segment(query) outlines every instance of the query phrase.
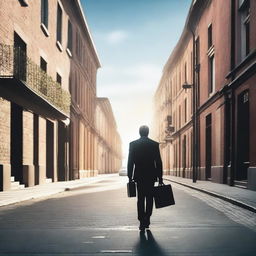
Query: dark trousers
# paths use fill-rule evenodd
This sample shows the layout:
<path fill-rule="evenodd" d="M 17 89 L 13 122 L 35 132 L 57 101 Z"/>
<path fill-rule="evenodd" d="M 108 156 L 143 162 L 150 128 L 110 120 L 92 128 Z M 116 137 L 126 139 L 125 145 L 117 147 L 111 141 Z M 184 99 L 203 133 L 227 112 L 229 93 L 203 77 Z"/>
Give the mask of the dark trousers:
<path fill-rule="evenodd" d="M 149 181 L 145 182 L 139 181 L 137 183 L 137 192 L 138 198 L 137 203 L 138 219 L 141 223 L 142 224 L 149 225 L 150 223 L 150 218 L 152 214 L 153 206 L 153 193 L 154 181 Z"/>

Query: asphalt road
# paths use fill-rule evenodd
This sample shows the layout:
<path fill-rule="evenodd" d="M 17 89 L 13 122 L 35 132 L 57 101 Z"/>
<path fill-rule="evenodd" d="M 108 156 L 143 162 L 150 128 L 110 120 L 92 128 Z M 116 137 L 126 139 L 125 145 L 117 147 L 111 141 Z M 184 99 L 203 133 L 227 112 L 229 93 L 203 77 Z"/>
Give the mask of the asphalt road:
<path fill-rule="evenodd" d="M 154 210 L 152 218 L 150 231 L 143 233 L 138 232 L 138 225 L 135 198 L 126 198 L 126 178 L 117 176 L 105 180 L 81 189 L 65 192 L 43 200 L 32 200 L 28 202 L 0 208 L 0 255 L 22 255 L 26 256 L 33 255 L 76 255 L 104 256 L 113 255 L 161 256 L 174 255 L 233 255 L 256 255 L 256 231 L 255 214 L 248 212 L 230 204 L 201 193 L 173 184 L 176 205 L 161 209 Z"/>

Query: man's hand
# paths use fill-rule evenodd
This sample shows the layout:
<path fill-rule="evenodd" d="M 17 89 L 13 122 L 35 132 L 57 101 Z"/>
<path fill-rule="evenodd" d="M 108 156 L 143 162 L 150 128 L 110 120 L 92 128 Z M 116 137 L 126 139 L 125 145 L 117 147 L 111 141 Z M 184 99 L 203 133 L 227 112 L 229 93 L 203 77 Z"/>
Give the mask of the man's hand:
<path fill-rule="evenodd" d="M 164 185 L 164 184 L 162 179 L 159 179 L 159 184 L 157 185 L 162 186 Z"/>

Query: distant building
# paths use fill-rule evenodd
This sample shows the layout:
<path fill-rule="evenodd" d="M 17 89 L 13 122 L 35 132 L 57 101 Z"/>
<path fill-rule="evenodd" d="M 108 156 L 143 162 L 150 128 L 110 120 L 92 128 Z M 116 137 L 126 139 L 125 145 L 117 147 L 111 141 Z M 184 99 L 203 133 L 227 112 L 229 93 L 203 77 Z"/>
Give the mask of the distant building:
<path fill-rule="evenodd" d="M 256 28 L 256 2 L 247 0 L 237 1 L 198 0 L 192 2 L 184 29 L 177 45 L 165 65 L 162 78 L 155 96 L 155 106 L 156 116 L 161 119 L 156 119 L 154 123 L 158 125 L 156 129 L 156 136 L 163 142 L 162 153 L 165 165 L 172 175 L 240 186 L 256 190 L 256 136 L 253 132 L 256 124 L 256 119 L 253 113 L 255 103 L 256 93 L 253 86 L 256 81 L 256 38 L 253 32 Z M 169 155 L 173 160 L 168 159 Z"/>
<path fill-rule="evenodd" d="M 100 62 L 85 18 L 79 0 L 74 1 L 62 0 L 63 7 L 67 14 L 66 20 L 67 28 L 66 34 L 68 38 L 67 43 L 67 52 L 70 58 L 70 73 L 69 77 L 71 98 L 70 148 L 69 146 L 70 156 L 70 178 L 75 179 L 93 176 L 97 175 L 96 160 L 95 162 L 96 152 L 96 140 L 97 136 L 95 128 L 96 93 L 96 82 L 97 70 L 100 66 Z"/>
<path fill-rule="evenodd" d="M 122 158 L 121 139 L 119 134 L 117 128 L 111 105 L 108 98 L 97 98 L 97 105 L 95 115 L 96 120 L 97 140 L 97 156 L 96 163 L 97 169 L 100 174 L 104 174 L 109 173 L 118 172 L 121 167 L 122 163 Z"/>

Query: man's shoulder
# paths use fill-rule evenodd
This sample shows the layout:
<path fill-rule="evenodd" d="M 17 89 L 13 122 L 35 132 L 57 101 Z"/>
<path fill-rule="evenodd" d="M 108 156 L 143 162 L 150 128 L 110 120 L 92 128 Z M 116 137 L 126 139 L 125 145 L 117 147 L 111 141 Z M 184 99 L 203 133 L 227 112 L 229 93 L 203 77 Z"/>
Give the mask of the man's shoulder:
<path fill-rule="evenodd" d="M 159 145 L 159 143 L 158 142 L 148 138 L 149 142 L 155 145 Z"/>
<path fill-rule="evenodd" d="M 132 146 L 138 143 L 139 140 L 135 140 L 130 142 L 130 146 Z"/>
<path fill-rule="evenodd" d="M 145 141 L 148 143 L 155 145 L 159 145 L 159 143 L 149 138 L 147 138 L 147 139 L 142 141 L 141 139 L 133 140 L 135 141 L 130 142 L 130 146 L 136 145 L 141 143 L 145 143 Z"/>

